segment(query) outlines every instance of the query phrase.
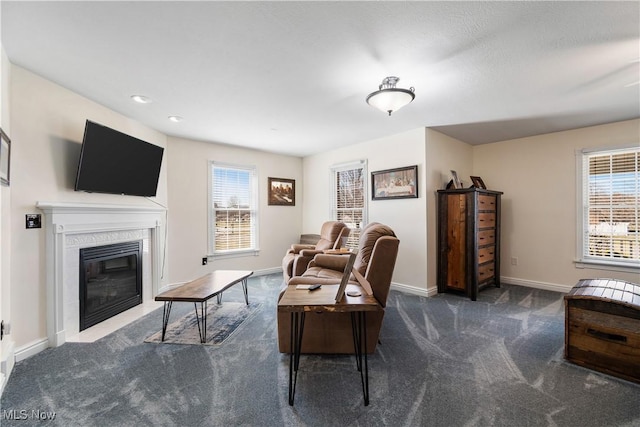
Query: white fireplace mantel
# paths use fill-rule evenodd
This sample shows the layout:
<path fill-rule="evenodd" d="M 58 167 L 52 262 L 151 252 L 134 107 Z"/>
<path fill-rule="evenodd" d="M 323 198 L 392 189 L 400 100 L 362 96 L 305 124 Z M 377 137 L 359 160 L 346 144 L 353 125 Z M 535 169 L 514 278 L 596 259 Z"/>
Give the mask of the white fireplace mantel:
<path fill-rule="evenodd" d="M 145 233 L 149 235 L 149 248 L 151 264 L 150 279 L 152 294 L 157 294 L 159 286 L 161 269 L 160 229 L 164 224 L 166 209 L 159 206 L 153 207 L 130 205 L 53 202 L 39 202 L 35 205 L 45 213 L 46 241 L 47 333 L 50 347 L 63 345 L 67 334 L 77 334 L 78 330 L 67 330 L 70 326 L 69 318 L 70 302 L 77 296 L 71 295 L 77 283 L 65 283 L 70 275 L 65 271 L 70 263 L 67 259 L 70 246 L 91 246 L 100 243 L 106 244 L 112 241 L 105 241 L 105 235 L 110 239 L 125 241 L 138 233 Z"/>

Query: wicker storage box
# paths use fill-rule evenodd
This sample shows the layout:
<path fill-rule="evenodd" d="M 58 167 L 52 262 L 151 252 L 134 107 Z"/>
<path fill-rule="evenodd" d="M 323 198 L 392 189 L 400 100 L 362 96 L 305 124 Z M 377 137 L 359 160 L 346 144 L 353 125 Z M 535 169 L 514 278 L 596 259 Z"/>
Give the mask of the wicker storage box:
<path fill-rule="evenodd" d="M 579 281 L 565 297 L 565 358 L 576 364 L 628 380 L 640 383 L 640 286 L 629 282 L 610 279 L 588 279 Z"/>

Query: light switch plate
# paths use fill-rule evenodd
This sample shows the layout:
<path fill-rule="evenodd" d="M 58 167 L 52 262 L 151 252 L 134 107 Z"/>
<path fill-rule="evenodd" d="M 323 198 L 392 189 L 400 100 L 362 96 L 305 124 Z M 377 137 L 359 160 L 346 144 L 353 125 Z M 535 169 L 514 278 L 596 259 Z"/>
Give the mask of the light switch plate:
<path fill-rule="evenodd" d="M 26 214 L 26 228 L 28 229 L 41 228 L 41 214 Z"/>

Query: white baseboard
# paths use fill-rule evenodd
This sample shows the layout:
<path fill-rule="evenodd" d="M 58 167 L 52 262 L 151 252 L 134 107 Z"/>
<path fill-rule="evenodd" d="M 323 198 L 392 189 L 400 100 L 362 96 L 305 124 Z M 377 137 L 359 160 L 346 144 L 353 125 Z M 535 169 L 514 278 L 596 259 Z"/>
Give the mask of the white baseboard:
<path fill-rule="evenodd" d="M 4 344 L 2 360 L 0 360 L 0 397 L 10 376 L 12 371 L 15 364 L 14 343 L 13 341 L 9 341 Z"/>
<path fill-rule="evenodd" d="M 572 289 L 573 285 L 567 285 L 521 279 L 501 276 L 501 283 L 513 285 L 521 286 L 552 291 L 564 293 L 568 293 Z M 431 297 L 437 295 L 437 286 L 429 289 L 420 288 L 415 286 L 398 283 L 392 283 L 390 288 L 398 291 L 425 297 Z"/>
<path fill-rule="evenodd" d="M 568 293 L 573 287 L 573 285 L 568 285 L 543 282 L 501 276 L 501 283 L 528 287 L 546 290 L 559 292 L 564 293 Z"/>
<path fill-rule="evenodd" d="M 20 348 L 16 350 L 15 355 L 15 361 L 18 362 L 26 359 L 30 357 L 43 351 L 49 347 L 48 339 L 44 338 L 44 339 L 37 340 Z"/>
<path fill-rule="evenodd" d="M 406 293 L 425 297 L 429 297 L 433 296 L 437 294 L 437 288 L 428 289 L 420 288 L 415 286 L 398 283 L 392 282 L 391 289 Z"/>

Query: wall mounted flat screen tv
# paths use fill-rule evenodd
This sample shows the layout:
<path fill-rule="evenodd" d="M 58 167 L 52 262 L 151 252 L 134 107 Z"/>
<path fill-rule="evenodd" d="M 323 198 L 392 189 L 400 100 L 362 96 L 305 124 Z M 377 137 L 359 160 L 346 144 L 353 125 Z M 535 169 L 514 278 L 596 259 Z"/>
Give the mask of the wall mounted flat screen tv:
<path fill-rule="evenodd" d="M 87 120 L 82 145 L 75 186 L 76 191 L 143 196 L 156 196 L 164 148 L 141 140 L 110 128 Z"/>

